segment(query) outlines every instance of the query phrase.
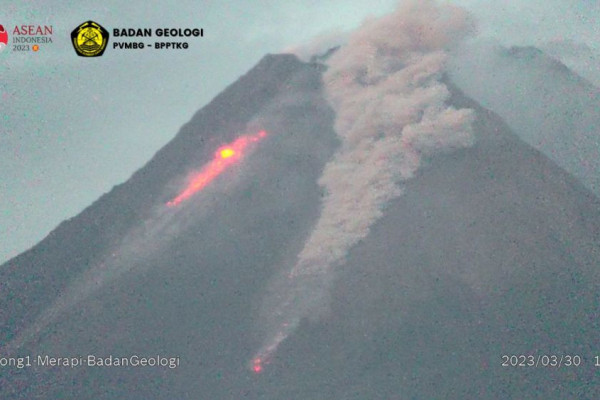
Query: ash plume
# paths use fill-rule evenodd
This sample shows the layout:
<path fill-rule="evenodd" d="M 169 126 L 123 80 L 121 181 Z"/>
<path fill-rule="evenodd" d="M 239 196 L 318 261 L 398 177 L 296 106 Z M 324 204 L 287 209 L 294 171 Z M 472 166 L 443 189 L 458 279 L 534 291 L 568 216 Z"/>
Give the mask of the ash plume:
<path fill-rule="evenodd" d="M 473 145 L 472 124 L 475 115 L 470 109 L 456 109 L 447 105 L 449 90 L 440 80 L 445 67 L 447 51 L 460 42 L 474 28 L 469 16 L 462 8 L 431 1 L 403 1 L 393 14 L 366 21 L 328 61 L 328 69 L 324 76 L 327 98 L 336 113 L 335 130 L 341 142 L 340 148 L 325 167 L 319 182 L 325 193 L 320 217 L 298 256 L 297 262 L 283 283 L 279 278 L 270 290 L 279 303 L 274 310 L 265 311 L 265 326 L 270 326 L 269 338 L 255 358 L 255 363 L 268 359 L 282 341 L 295 329 L 300 319 L 311 315 L 325 307 L 333 268 L 342 264 L 351 247 L 368 235 L 371 226 L 382 216 L 387 203 L 402 194 L 401 182 L 414 177 L 423 160 L 436 154 Z M 275 299 L 267 299 L 266 306 L 276 303 Z"/>

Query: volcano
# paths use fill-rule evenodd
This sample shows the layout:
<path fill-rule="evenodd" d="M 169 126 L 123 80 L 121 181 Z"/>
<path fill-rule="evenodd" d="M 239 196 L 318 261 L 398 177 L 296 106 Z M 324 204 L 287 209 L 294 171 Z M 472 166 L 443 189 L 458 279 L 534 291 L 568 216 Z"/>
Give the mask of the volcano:
<path fill-rule="evenodd" d="M 430 158 L 404 186 L 402 195 L 390 200 L 367 236 L 352 247 L 341 268 L 336 269 L 330 290 L 319 312 L 302 318 L 268 363 L 256 368 L 251 361 L 270 327 L 262 325 L 266 296 L 277 277 L 289 269 L 318 220 L 324 192 L 317 179 L 341 143 L 334 129 L 335 114 L 324 95 L 322 76 L 327 67 L 317 62 L 304 63 L 292 55 L 269 55 L 185 123 L 175 138 L 125 183 L 115 187 L 77 216 L 64 222 L 37 245 L 0 267 L 0 344 L 7 347 L 29 330 L 30 334 L 1 356 L 30 358 L 32 364 L 45 357 L 111 359 L 113 365 L 0 367 L 0 392 L 3 399 L 61 399 L 68 395 L 78 399 L 222 399 L 593 398 L 598 397 L 599 316 L 600 200 L 571 175 L 517 137 L 499 117 L 467 97 L 446 77 L 450 106 L 474 110 L 474 145 Z M 222 145 L 263 130 L 269 134 L 239 163 L 223 171 L 213 182 L 174 211 L 164 206 L 185 187 L 187 174 L 209 163 Z M 135 357 L 153 359 L 177 359 L 177 366 L 118 366 L 114 359 Z M 89 271 L 100 273 L 73 302 L 61 302 Z M 64 305 L 34 331 L 29 328 L 55 304 Z M 533 356 L 535 366 L 519 366 L 522 355 L 525 363 Z"/>

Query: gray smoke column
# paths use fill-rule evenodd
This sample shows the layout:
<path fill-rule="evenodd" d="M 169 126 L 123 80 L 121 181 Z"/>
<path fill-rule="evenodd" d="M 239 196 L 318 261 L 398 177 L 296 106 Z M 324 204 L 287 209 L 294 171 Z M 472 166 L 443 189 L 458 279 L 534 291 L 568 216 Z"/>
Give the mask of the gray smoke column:
<path fill-rule="evenodd" d="M 454 109 L 446 104 L 450 92 L 440 79 L 444 69 L 448 51 L 469 33 L 473 25 L 465 10 L 451 5 L 439 5 L 434 1 L 415 0 L 402 2 L 393 14 L 366 21 L 329 60 L 324 79 L 328 100 L 336 112 L 335 130 L 342 144 L 324 170 L 319 182 L 325 192 L 321 215 L 298 257 L 297 263 L 286 276 L 275 281 L 265 304 L 265 326 L 269 326 L 268 339 L 253 361 L 255 366 L 267 359 L 298 324 L 301 319 L 317 312 L 327 297 L 333 268 L 342 264 L 350 248 L 367 235 L 374 222 L 383 215 L 383 210 L 388 202 L 402 193 L 401 183 L 413 177 L 424 159 L 436 154 L 470 146 L 473 142 L 472 125 L 474 114 L 470 109 Z"/>

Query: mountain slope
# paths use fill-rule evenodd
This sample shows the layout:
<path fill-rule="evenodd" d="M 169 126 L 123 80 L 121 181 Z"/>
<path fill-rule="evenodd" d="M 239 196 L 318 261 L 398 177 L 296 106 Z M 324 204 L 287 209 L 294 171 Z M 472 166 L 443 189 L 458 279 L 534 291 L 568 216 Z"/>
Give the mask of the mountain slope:
<path fill-rule="evenodd" d="M 464 92 L 487 108 L 499 114 L 522 139 L 545 154 L 579 179 L 598 196 L 600 196 L 600 160 L 599 128 L 600 124 L 600 89 L 578 75 L 561 63 L 534 47 L 515 47 L 508 49 L 481 45 L 469 47 L 454 59 L 450 71 L 453 80 Z"/>
<path fill-rule="evenodd" d="M 283 91 L 300 66 L 292 57 L 267 57 L 249 73 L 227 89 L 193 117 L 191 121 L 183 126 L 175 139 L 158 152 L 146 166 L 133 175 L 129 181 L 115 188 L 81 213 L 77 218 L 64 222 L 35 247 L 6 263 L 0 271 L 0 278 L 4 283 L 2 300 L 12 295 L 10 306 L 2 304 L 0 308 L 0 340 L 5 341 L 11 336 L 16 322 L 28 320 L 37 314 L 46 301 L 62 289 L 68 280 L 100 259 L 120 241 L 133 224 L 148 216 L 150 207 L 168 200 L 169 193 L 165 192 L 165 185 L 180 175 L 186 173 L 188 167 L 200 164 L 211 157 L 215 147 L 234 138 L 258 112 Z M 306 84 L 319 85 L 318 81 Z M 9 320 L 13 327 L 6 324 Z"/>
<path fill-rule="evenodd" d="M 390 203 L 368 237 L 355 246 L 337 275 L 328 310 L 322 315 L 302 321 L 297 331 L 285 341 L 262 375 L 252 374 L 247 364 L 263 339 L 259 315 L 268 283 L 293 262 L 319 215 L 321 191 L 316 181 L 338 144 L 333 128 L 334 115 L 322 95 L 321 66 L 302 63 L 292 56 L 268 56 L 195 116 L 172 141 L 126 183 L 114 189 L 77 217 L 65 223 L 40 244 L 0 268 L 2 287 L 1 330 L 3 343 L 32 322 L 78 274 L 100 262 L 133 230 L 174 194 L 184 173 L 208 161 L 217 147 L 247 130 L 266 129 L 270 135 L 240 167 L 223 175 L 212 189 L 184 208 L 177 233 L 168 237 L 149 255 L 140 254 L 131 272 L 109 282 L 55 319 L 21 350 L 19 354 L 180 356 L 180 368 L 39 368 L 2 370 L 0 389 L 5 398 L 63 398 L 66 392 L 82 399 L 145 398 L 205 399 L 262 398 L 358 399 L 373 398 L 594 398 L 596 371 L 592 365 L 597 346 L 598 266 L 600 262 L 600 201 L 574 178 L 517 138 L 500 118 L 464 96 L 450 81 L 451 105 L 475 109 L 475 146 L 434 158 L 405 187 L 405 194 Z M 569 369 L 501 367 L 502 355 L 523 354 L 578 354 L 586 360 L 582 367 Z"/>

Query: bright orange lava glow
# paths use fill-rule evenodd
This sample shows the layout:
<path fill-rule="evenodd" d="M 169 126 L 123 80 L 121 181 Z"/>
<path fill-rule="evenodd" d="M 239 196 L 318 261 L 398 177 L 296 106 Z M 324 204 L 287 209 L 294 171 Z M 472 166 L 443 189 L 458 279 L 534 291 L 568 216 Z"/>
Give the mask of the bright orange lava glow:
<path fill-rule="evenodd" d="M 197 173 L 191 179 L 187 186 L 178 196 L 167 202 L 167 206 L 171 207 L 175 206 L 188 199 L 196 193 L 204 188 L 230 166 L 242 158 L 243 152 L 251 143 L 259 141 L 268 135 L 265 131 L 261 131 L 254 135 L 245 135 L 238 138 L 232 142 L 219 148 L 215 153 L 213 160 L 208 163 Z"/>
<path fill-rule="evenodd" d="M 221 150 L 220 154 L 221 158 L 228 158 L 233 156 L 234 154 L 235 156 L 235 152 L 233 149 L 229 148 L 224 148 L 226 149 Z"/>

